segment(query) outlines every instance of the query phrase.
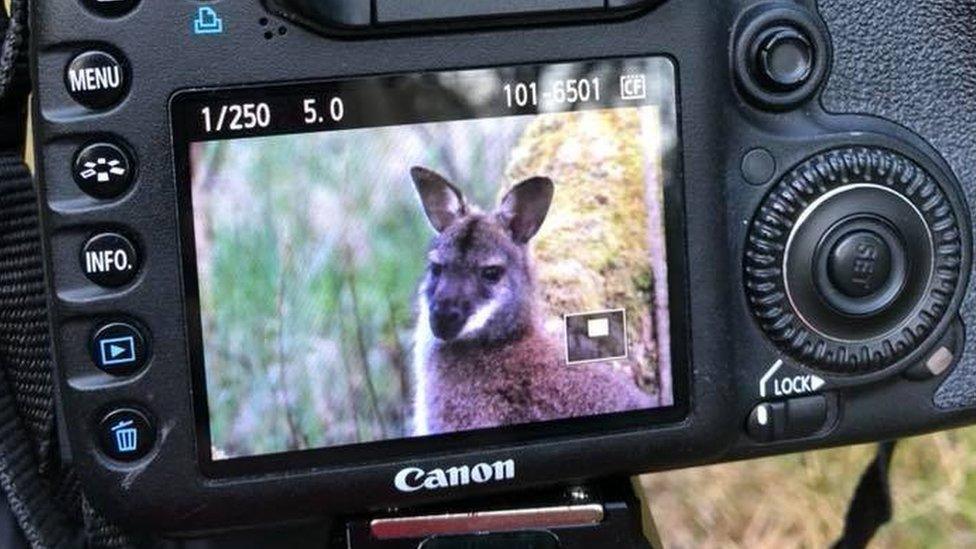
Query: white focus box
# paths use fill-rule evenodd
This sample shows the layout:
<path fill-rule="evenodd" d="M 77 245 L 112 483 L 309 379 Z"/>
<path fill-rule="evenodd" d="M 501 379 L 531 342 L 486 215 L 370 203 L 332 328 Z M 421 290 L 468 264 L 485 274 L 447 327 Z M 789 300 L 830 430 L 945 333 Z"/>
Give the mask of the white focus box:
<path fill-rule="evenodd" d="M 610 324 L 608 318 L 598 318 L 594 319 L 587 320 L 587 334 L 589 338 L 600 338 L 609 336 L 610 332 Z"/>

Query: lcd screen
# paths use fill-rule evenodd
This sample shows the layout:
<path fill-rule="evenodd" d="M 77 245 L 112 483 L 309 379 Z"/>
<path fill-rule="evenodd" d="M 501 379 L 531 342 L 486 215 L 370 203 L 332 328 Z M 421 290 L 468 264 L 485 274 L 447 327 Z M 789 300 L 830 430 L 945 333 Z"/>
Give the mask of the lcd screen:
<path fill-rule="evenodd" d="M 255 88 L 188 91 L 175 96 L 172 107 L 177 154 L 189 320 L 197 379 L 196 391 L 203 460 L 215 463 L 256 457 L 353 448 L 396 440 L 490 440 L 493 433 L 513 437 L 646 425 L 683 399 L 681 252 L 668 249 L 680 239 L 676 66 L 667 58 L 653 57 L 380 77 Z"/>

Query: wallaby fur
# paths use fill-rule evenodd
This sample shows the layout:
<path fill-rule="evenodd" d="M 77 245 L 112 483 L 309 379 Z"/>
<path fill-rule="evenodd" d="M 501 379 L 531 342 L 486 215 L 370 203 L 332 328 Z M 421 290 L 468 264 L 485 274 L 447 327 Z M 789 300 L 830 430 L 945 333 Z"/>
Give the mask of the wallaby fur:
<path fill-rule="evenodd" d="M 652 397 L 641 391 L 627 374 L 605 363 L 567 364 L 563 342 L 545 331 L 527 244 L 543 225 L 552 200 L 555 185 L 548 178 L 534 177 L 513 186 L 493 213 L 484 213 L 466 204 L 461 191 L 437 173 L 417 166 L 410 172 L 427 217 L 435 231 L 428 254 L 429 267 L 418 291 L 418 311 L 414 355 L 414 435 L 423 435 L 640 409 L 652 407 Z"/>

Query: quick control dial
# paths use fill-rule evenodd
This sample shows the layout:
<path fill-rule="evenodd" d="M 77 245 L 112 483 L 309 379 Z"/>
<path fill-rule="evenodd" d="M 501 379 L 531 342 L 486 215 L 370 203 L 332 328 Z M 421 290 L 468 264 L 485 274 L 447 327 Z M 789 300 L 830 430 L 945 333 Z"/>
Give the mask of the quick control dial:
<path fill-rule="evenodd" d="M 945 188 L 915 162 L 904 155 L 880 148 L 850 147 L 827 152 L 811 158 L 786 175 L 765 198 L 751 224 L 745 255 L 745 290 L 757 321 L 773 342 L 796 360 L 815 369 L 838 374 L 863 374 L 891 366 L 921 347 L 939 328 L 959 290 L 963 262 L 967 256 L 957 214 Z"/>

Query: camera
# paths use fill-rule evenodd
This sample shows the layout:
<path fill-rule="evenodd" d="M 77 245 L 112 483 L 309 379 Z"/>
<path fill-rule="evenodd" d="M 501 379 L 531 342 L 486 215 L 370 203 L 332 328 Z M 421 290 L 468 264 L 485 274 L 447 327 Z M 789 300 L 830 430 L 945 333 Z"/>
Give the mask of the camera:
<path fill-rule="evenodd" d="M 32 6 L 33 115 L 61 446 L 94 508 L 131 529 L 182 534 L 340 513 L 377 511 L 606 477 L 892 438 L 970 423 L 976 418 L 971 203 L 976 192 L 965 88 L 944 80 L 970 67 L 955 53 L 954 1 L 906 9 L 915 25 L 896 36 L 864 21 L 896 17 L 880 3 L 827 0 L 646 1 L 566 0 L 435 2 L 424 0 L 297 0 L 178 2 L 72 0 Z M 933 53 L 920 29 L 945 28 Z M 895 47 L 922 54 L 893 60 Z"/>

